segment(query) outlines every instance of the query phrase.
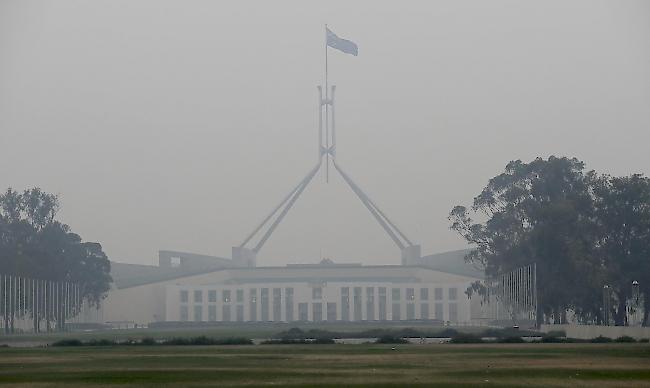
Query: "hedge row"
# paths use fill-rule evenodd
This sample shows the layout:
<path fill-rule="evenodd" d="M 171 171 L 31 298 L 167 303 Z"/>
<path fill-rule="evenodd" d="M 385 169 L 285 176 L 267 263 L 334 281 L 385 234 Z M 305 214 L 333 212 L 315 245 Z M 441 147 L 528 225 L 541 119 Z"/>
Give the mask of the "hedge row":
<path fill-rule="evenodd" d="M 138 345 L 179 345 L 183 346 L 188 345 L 253 345 L 252 339 L 234 337 L 232 338 L 212 338 L 204 336 L 188 338 L 175 338 L 160 340 L 159 341 L 149 337 L 146 337 L 139 340 L 128 340 L 120 342 L 106 339 L 83 341 L 76 339 L 66 339 L 55 342 L 50 346 L 62 347 L 71 346 L 106 346 L 129 345 L 137 346 Z"/>

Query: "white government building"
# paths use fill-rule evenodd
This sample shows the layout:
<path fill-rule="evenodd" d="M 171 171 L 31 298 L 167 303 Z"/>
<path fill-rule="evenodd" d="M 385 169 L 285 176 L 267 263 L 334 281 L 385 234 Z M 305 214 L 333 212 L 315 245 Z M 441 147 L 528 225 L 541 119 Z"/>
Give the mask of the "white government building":
<path fill-rule="evenodd" d="M 337 264 L 327 260 L 317 264 L 296 264 L 283 267 L 263 267 L 233 268 L 231 260 L 179 252 L 160 251 L 160 266 L 147 266 L 113 263 L 114 286 L 98 313 L 98 321 L 118 325 L 138 324 L 145 325 L 154 322 L 230 322 L 409 321 L 423 320 L 444 323 L 476 323 L 485 317 L 478 300 L 469 300 L 464 291 L 473 282 L 482 278 L 481 273 L 463 262 L 464 250 L 424 257 L 419 265 L 394 265 L 368 266 L 357 264 Z"/>

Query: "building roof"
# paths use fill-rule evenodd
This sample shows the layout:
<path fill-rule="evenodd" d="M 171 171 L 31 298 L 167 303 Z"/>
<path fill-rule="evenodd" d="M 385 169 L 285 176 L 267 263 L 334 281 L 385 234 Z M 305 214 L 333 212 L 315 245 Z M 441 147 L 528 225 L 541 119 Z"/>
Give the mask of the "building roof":
<path fill-rule="evenodd" d="M 468 249 L 463 249 L 435 254 L 422 257 L 421 262 L 422 265 L 436 270 L 441 272 L 445 272 L 465 276 L 477 278 L 481 279 L 485 278 L 484 270 L 474 264 L 465 262 L 465 256 L 472 250 Z"/>
<path fill-rule="evenodd" d="M 118 288 L 127 288 L 145 284 L 153 283 L 183 277 L 204 273 L 218 269 L 220 267 L 208 268 L 198 268 L 170 267 L 162 267 L 149 265 L 131 264 L 127 263 L 111 262 L 111 275 L 113 279 L 114 286 Z"/>
<path fill-rule="evenodd" d="M 288 276 L 281 279 L 287 282 L 296 271 L 307 270 L 324 272 L 322 275 L 310 275 L 304 278 L 305 281 L 318 281 L 322 280 L 333 281 L 344 278 L 349 281 L 350 276 L 326 275 L 329 269 L 335 269 L 356 272 L 360 270 L 364 272 L 368 270 L 387 270 L 393 274 L 379 274 L 372 276 L 375 280 L 380 279 L 387 281 L 407 281 L 404 276 L 394 274 L 394 270 L 405 267 L 398 265 L 369 265 L 337 263 L 299 264 L 291 264 L 284 267 L 271 267 L 237 268 L 229 263 L 228 259 L 220 258 L 212 264 L 195 267 L 191 266 L 167 267 L 111 262 L 111 273 L 115 287 L 120 289 L 200 275 L 230 269 L 241 271 L 251 274 L 240 277 L 248 282 L 261 282 L 267 279 L 259 276 L 262 270 L 280 270 Z M 455 275 L 480 279 L 484 277 L 484 272 L 470 264 L 465 262 L 464 257 L 470 250 L 457 250 L 423 257 L 418 267 Z"/>

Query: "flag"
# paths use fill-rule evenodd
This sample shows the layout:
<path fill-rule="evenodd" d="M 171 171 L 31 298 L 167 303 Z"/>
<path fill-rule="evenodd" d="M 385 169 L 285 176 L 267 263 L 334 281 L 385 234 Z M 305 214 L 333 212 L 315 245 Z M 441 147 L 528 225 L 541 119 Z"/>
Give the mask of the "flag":
<path fill-rule="evenodd" d="M 326 30 L 327 36 L 327 46 L 334 48 L 343 52 L 349 54 L 356 56 L 358 55 L 358 49 L 357 45 L 353 42 L 349 40 L 343 39 L 339 37 L 334 33 L 327 28 Z"/>

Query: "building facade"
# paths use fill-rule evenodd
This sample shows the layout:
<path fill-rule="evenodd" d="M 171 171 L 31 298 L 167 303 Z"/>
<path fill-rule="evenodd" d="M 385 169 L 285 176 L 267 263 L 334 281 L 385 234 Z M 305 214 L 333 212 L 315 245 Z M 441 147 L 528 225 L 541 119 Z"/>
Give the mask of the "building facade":
<path fill-rule="evenodd" d="M 175 285 L 166 287 L 166 321 L 225 322 L 360 321 L 434 320 L 452 322 L 469 322 L 469 300 L 462 298 L 465 284 L 415 283 L 400 284 L 384 282 L 333 282 L 311 283 L 297 281 L 293 282 L 228 285 L 219 284 L 207 285 Z"/>
<path fill-rule="evenodd" d="M 106 321 L 130 321 L 140 324 L 155 322 L 307 322 L 404 321 L 423 320 L 457 324 L 470 323 L 480 318 L 480 306 L 467 297 L 465 290 L 476 278 L 437 271 L 423 266 L 371 266 L 336 264 L 292 265 L 280 267 L 234 268 L 216 270 L 200 274 L 113 289 L 103 304 L 103 314 Z"/>

